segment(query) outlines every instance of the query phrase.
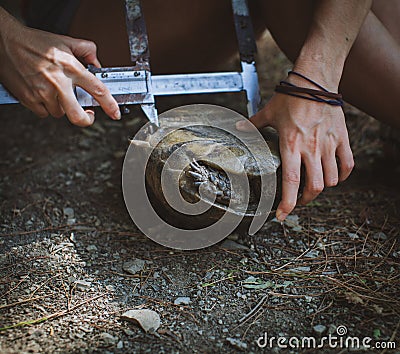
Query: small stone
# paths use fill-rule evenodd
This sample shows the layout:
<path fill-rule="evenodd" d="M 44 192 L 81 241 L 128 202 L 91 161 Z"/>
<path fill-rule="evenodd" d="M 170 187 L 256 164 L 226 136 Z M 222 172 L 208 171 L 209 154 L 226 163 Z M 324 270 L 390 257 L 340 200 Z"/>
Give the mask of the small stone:
<path fill-rule="evenodd" d="M 158 313 L 154 311 L 147 309 L 143 309 L 139 310 L 130 310 L 121 315 L 121 319 L 134 322 L 139 324 L 145 332 L 155 332 L 160 327 L 161 323 L 160 317 Z"/>
<path fill-rule="evenodd" d="M 249 250 L 249 248 L 234 241 L 229 239 L 225 239 L 220 246 L 222 249 L 233 250 Z"/>
<path fill-rule="evenodd" d="M 381 232 L 378 232 L 374 234 L 373 237 L 374 240 L 378 240 L 378 241 L 380 240 L 385 241 L 387 239 L 387 235 L 385 233 Z"/>
<path fill-rule="evenodd" d="M 324 325 L 318 324 L 313 327 L 314 332 L 319 335 L 323 334 L 326 330 L 328 328 Z"/>
<path fill-rule="evenodd" d="M 220 318 L 218 321 L 218 324 L 222 325 L 223 323 L 223 322 Z"/>
<path fill-rule="evenodd" d="M 357 239 L 360 237 L 355 233 L 352 233 L 348 232 L 347 234 L 352 240 Z"/>
<path fill-rule="evenodd" d="M 131 336 L 135 334 L 135 332 L 128 328 L 124 328 L 123 330 L 126 335 Z"/>
<path fill-rule="evenodd" d="M 90 288 L 91 286 L 91 282 L 84 280 L 77 280 L 75 281 L 76 289 L 77 289 L 81 291 L 84 291 Z"/>
<path fill-rule="evenodd" d="M 241 350 L 243 350 L 247 349 L 247 343 L 240 341 L 239 339 L 233 338 L 228 337 L 227 339 L 226 337 L 226 341 L 232 345 L 233 346 Z"/>
<path fill-rule="evenodd" d="M 300 266 L 302 267 L 297 267 L 290 270 L 294 272 L 300 272 L 298 273 L 305 272 L 310 272 L 311 268 L 308 266 Z"/>
<path fill-rule="evenodd" d="M 106 332 L 102 332 L 100 335 L 100 338 L 107 344 L 111 345 L 115 345 L 115 344 L 118 340 L 118 338 L 116 338 L 110 334 Z"/>
<path fill-rule="evenodd" d="M 319 255 L 319 251 L 314 249 L 311 250 L 305 254 L 305 257 L 310 258 L 317 258 Z"/>
<path fill-rule="evenodd" d="M 130 274 L 134 275 L 138 273 L 144 269 L 146 262 L 145 260 L 138 259 L 134 259 L 134 260 L 126 262 L 123 265 L 123 270 Z"/>
<path fill-rule="evenodd" d="M 86 249 L 88 252 L 93 252 L 97 251 L 97 246 L 93 244 L 89 245 L 86 247 Z"/>
<path fill-rule="evenodd" d="M 123 347 L 123 342 L 121 341 L 120 340 L 117 344 L 117 348 L 120 349 L 124 348 Z"/>
<path fill-rule="evenodd" d="M 69 207 L 65 207 L 64 209 L 63 207 L 63 212 L 64 216 L 68 219 L 73 219 L 74 217 L 74 209 Z"/>
<path fill-rule="evenodd" d="M 234 241 L 237 241 L 239 238 L 239 234 L 235 233 L 230 234 L 227 238 L 227 239 Z"/>
<path fill-rule="evenodd" d="M 174 305 L 189 305 L 191 301 L 190 297 L 179 297 L 174 300 Z"/>

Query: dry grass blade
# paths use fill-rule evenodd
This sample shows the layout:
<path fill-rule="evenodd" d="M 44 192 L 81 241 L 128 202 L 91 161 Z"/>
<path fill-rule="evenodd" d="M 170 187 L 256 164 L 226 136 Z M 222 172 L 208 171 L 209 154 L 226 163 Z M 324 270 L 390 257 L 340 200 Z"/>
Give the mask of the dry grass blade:
<path fill-rule="evenodd" d="M 7 326 L 0 328 L 0 331 L 4 331 L 20 327 L 28 326 L 41 323 L 47 321 L 55 319 L 65 315 L 79 308 L 88 303 L 96 300 L 99 298 L 104 296 L 106 294 L 101 294 L 86 300 L 71 308 L 63 311 L 56 312 L 47 316 L 36 319 L 24 321 L 8 326 Z"/>

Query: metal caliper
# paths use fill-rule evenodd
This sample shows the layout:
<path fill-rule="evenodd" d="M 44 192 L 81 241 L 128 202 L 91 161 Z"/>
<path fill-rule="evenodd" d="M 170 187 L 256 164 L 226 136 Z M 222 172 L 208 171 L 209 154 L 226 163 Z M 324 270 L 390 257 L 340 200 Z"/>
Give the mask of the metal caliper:
<path fill-rule="evenodd" d="M 155 104 L 155 96 L 187 94 L 237 92 L 246 91 L 248 116 L 251 116 L 257 112 L 261 101 L 260 97 L 258 79 L 255 63 L 256 45 L 254 33 L 248 8 L 247 0 L 231 0 L 242 71 L 240 72 L 222 72 L 162 75 L 151 75 L 148 39 L 145 21 L 142 11 L 140 0 L 125 0 L 126 14 L 126 21 L 132 65 L 128 67 L 121 67 L 99 68 L 89 67 L 88 69 L 105 84 L 119 105 L 139 104 L 149 121 L 159 127 L 157 108 Z M 76 97 L 82 107 L 100 106 L 93 97 L 80 87 L 76 87 Z M 18 100 L 0 84 L 0 104 L 7 104 L 18 103 Z"/>

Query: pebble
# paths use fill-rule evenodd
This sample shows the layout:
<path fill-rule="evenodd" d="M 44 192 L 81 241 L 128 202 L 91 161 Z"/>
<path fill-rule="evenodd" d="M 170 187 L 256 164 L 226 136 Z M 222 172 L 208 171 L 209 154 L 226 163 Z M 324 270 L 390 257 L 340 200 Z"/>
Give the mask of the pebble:
<path fill-rule="evenodd" d="M 126 335 L 131 336 L 135 334 L 135 332 L 128 328 L 124 328 L 123 330 Z"/>
<path fill-rule="evenodd" d="M 118 340 L 119 339 L 106 332 L 102 332 L 100 335 L 100 338 L 106 343 L 110 345 L 115 345 L 115 344 Z"/>
<path fill-rule="evenodd" d="M 317 250 L 313 250 L 315 249 L 311 250 L 305 254 L 305 257 L 310 258 L 317 258 L 319 255 L 319 251 Z"/>
<path fill-rule="evenodd" d="M 174 300 L 174 305 L 189 305 L 191 301 L 190 297 L 179 297 Z"/>
<path fill-rule="evenodd" d="M 382 232 L 378 232 L 374 234 L 373 237 L 374 240 L 380 240 L 385 241 L 387 239 L 387 235 L 384 233 Z"/>
<path fill-rule="evenodd" d="M 63 207 L 63 212 L 64 216 L 68 219 L 73 219 L 74 217 L 74 209 L 69 207 L 65 207 L 64 209 Z"/>
<path fill-rule="evenodd" d="M 301 267 L 292 268 L 291 270 L 293 272 L 310 272 L 311 268 L 308 266 L 303 266 Z"/>
<path fill-rule="evenodd" d="M 352 233 L 348 232 L 347 234 L 352 240 L 357 239 L 360 237 L 355 233 Z"/>
<path fill-rule="evenodd" d="M 318 324 L 313 327 L 314 332 L 319 335 L 323 334 L 326 330 L 328 328 L 324 325 Z"/>
<path fill-rule="evenodd" d="M 86 249 L 88 252 L 93 252 L 97 251 L 97 246 L 93 244 L 89 245 L 86 247 Z"/>
<path fill-rule="evenodd" d="M 138 273 L 144 269 L 146 262 L 147 261 L 139 259 L 135 259 L 124 263 L 123 266 L 123 270 L 130 274 L 134 275 Z"/>
<path fill-rule="evenodd" d="M 91 282 L 84 280 L 77 280 L 75 281 L 76 289 L 77 289 L 81 291 L 84 291 L 90 288 L 91 286 Z"/>
<path fill-rule="evenodd" d="M 227 239 L 234 241 L 237 241 L 239 238 L 239 234 L 235 233 L 230 234 L 228 237 L 227 235 Z"/>
<path fill-rule="evenodd" d="M 225 239 L 220 246 L 222 249 L 233 250 L 249 250 L 249 248 L 234 241 L 229 239 Z"/>
<path fill-rule="evenodd" d="M 121 319 L 134 322 L 139 324 L 145 332 L 155 332 L 159 328 L 161 324 L 161 320 L 159 315 L 157 312 L 147 309 L 143 309 L 139 310 L 129 310 L 125 312 L 125 313 L 121 315 Z"/>

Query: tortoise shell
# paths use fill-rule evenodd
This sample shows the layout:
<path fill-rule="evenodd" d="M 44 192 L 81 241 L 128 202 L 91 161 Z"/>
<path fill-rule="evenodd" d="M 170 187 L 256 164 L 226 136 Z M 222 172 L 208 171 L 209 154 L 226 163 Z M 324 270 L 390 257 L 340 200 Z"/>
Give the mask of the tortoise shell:
<path fill-rule="evenodd" d="M 275 198 L 277 181 L 280 163 L 277 134 L 270 129 L 265 129 L 259 135 L 258 131 L 248 133 L 235 130 L 235 123 L 245 118 L 234 111 L 214 105 L 190 105 L 176 108 L 160 115 L 160 127 L 152 134 L 145 134 L 133 142 L 139 149 L 145 149 L 149 156 L 145 174 L 147 189 L 152 196 L 153 205 L 159 214 L 164 218 L 180 227 L 191 228 L 205 227 L 221 217 L 226 211 L 248 218 L 268 213 L 279 198 Z M 172 207 L 166 191 L 171 188 L 177 189 L 185 202 L 195 204 L 201 201 L 209 206 L 207 211 L 194 215 L 185 215 L 185 209 L 179 211 Z"/>

